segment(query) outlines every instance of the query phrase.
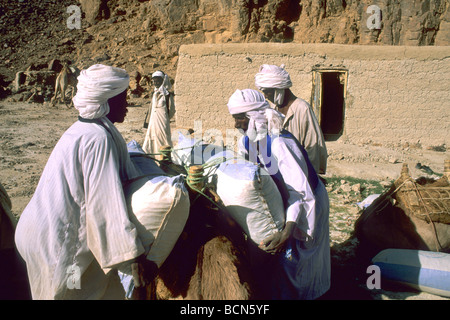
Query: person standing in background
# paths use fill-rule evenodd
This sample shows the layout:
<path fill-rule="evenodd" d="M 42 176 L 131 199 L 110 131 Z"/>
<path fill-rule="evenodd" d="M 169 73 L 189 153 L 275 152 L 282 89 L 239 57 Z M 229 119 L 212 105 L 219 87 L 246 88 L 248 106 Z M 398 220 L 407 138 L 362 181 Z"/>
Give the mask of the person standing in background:
<path fill-rule="evenodd" d="M 175 111 L 173 93 L 169 92 L 171 85 L 168 76 L 161 71 L 157 71 L 152 74 L 152 81 L 154 88 L 154 92 L 152 97 L 152 101 L 149 107 L 149 112 L 150 118 L 143 146 L 143 150 L 147 153 L 158 153 L 161 146 L 165 145 L 172 146 L 170 123 L 170 119 L 173 118 Z M 144 125 L 146 122 L 145 118 Z"/>

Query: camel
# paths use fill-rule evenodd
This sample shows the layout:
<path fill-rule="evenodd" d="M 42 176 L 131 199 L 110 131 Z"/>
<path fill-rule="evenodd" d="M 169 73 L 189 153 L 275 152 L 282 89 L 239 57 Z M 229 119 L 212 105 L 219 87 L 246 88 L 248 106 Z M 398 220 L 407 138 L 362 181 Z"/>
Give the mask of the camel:
<path fill-rule="evenodd" d="M 415 180 L 411 178 L 406 164 L 404 164 L 401 175 L 393 184 L 390 189 L 375 200 L 369 207 L 364 210 L 355 224 L 355 234 L 364 250 L 360 251 L 372 256 L 385 249 L 391 248 L 421 250 L 443 252 L 450 252 L 450 216 L 448 207 L 450 190 L 450 184 L 446 175 L 436 181 L 423 178 L 424 177 Z"/>
<path fill-rule="evenodd" d="M 248 249 L 249 243 L 245 238 L 241 228 L 233 221 L 223 209 L 215 207 L 206 197 L 200 197 L 191 204 L 189 217 L 182 234 L 168 257 L 158 271 L 158 275 L 153 282 L 145 288 L 134 288 L 133 299 L 140 300 L 170 300 L 177 299 L 200 300 L 240 300 L 259 299 L 258 293 L 251 269 Z"/>
<path fill-rule="evenodd" d="M 77 84 L 77 78 L 80 72 L 76 67 L 70 67 L 66 64 L 64 64 L 62 69 L 60 73 L 58 74 L 55 85 L 55 92 L 54 96 L 51 100 L 52 105 L 54 105 L 56 101 L 58 93 L 60 93 L 60 98 L 61 102 L 65 104 L 68 109 L 73 105 L 72 99 L 75 93 Z M 72 88 L 71 102 L 68 106 L 66 102 L 65 95 L 66 90 L 70 85 Z"/>
<path fill-rule="evenodd" d="M 255 269 L 260 273 L 264 273 L 264 279 L 267 279 L 269 270 L 262 265 L 254 266 L 251 259 L 255 252 L 262 251 L 249 239 L 245 235 L 241 227 L 233 220 L 212 186 L 208 185 L 200 194 L 194 189 L 199 187 L 188 184 L 191 201 L 189 215 L 183 231 L 170 254 L 159 269 L 156 277 L 153 282 L 145 287 L 135 288 L 133 294 L 133 299 L 140 300 L 167 300 L 178 299 L 201 300 L 240 300 L 259 299 L 267 297 L 266 292 L 261 289 L 255 277 Z M 167 173 L 178 173 L 185 169 L 172 163 L 167 166 L 162 160 L 159 165 Z"/>

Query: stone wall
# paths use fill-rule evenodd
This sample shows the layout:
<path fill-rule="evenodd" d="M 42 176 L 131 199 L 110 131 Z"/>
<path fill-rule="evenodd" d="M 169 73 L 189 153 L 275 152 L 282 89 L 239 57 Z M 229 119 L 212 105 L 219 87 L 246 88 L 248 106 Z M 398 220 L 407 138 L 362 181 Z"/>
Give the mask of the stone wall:
<path fill-rule="evenodd" d="M 228 99 L 236 89 L 254 88 L 254 77 L 261 64 L 285 64 L 293 82 L 292 92 L 311 103 L 312 83 L 312 72 L 314 68 L 338 68 L 348 71 L 345 105 L 345 115 L 343 133 L 339 139 L 355 143 L 406 144 L 419 144 L 423 146 L 450 145 L 450 64 L 449 47 L 417 47 L 401 46 L 395 47 L 323 44 L 255 44 L 181 45 L 175 85 L 176 120 L 179 127 L 206 130 L 218 129 L 225 135 L 227 130 L 233 130 L 234 124 L 226 106 Z"/>

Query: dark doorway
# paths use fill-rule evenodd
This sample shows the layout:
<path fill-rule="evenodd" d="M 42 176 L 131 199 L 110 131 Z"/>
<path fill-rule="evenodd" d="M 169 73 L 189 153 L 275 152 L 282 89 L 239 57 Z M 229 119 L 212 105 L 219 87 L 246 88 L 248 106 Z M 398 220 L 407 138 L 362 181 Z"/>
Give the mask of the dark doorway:
<path fill-rule="evenodd" d="M 346 83 L 347 75 L 347 71 L 343 70 L 313 70 L 313 93 L 312 106 L 320 125 L 325 138 L 327 141 L 337 140 L 343 133 L 344 128 L 345 104 Z"/>

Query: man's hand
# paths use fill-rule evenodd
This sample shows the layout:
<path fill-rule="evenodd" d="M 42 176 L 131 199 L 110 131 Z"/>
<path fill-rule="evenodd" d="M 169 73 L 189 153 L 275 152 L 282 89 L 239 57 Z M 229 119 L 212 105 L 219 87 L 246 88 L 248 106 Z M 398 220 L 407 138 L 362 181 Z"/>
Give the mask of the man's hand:
<path fill-rule="evenodd" d="M 156 264 L 148 259 L 143 255 L 137 258 L 136 261 L 131 264 L 132 274 L 134 282 L 135 287 L 138 288 L 144 287 L 152 283 L 158 272 L 158 268 Z"/>
<path fill-rule="evenodd" d="M 280 253 L 286 248 L 287 242 L 292 236 L 296 226 L 295 222 L 290 221 L 286 223 L 285 228 L 280 232 L 278 232 L 264 239 L 261 243 L 259 247 L 269 253 L 274 254 Z"/>

